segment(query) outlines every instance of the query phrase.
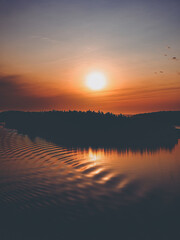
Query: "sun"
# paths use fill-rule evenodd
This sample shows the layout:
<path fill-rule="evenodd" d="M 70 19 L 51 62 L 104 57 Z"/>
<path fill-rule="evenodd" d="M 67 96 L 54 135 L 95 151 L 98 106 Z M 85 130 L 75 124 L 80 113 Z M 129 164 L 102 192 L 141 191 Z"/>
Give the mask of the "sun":
<path fill-rule="evenodd" d="M 90 87 L 90 89 L 95 91 L 103 89 L 106 85 L 107 81 L 106 77 L 103 73 L 99 72 L 93 72 L 89 73 L 86 77 L 86 84 L 89 89 Z"/>

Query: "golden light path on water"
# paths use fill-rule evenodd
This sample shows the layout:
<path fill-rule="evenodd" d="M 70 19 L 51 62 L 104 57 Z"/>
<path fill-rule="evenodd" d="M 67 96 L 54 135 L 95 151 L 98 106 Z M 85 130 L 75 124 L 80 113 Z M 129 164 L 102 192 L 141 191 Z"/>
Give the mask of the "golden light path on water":
<path fill-rule="evenodd" d="M 111 174 L 123 174 L 130 177 L 133 180 L 138 179 L 142 181 L 144 185 L 153 187 L 154 185 L 167 188 L 168 185 L 174 184 L 174 182 L 178 182 L 180 178 L 179 176 L 180 164 L 179 158 L 180 154 L 180 148 L 179 143 L 175 147 L 175 148 L 170 150 L 164 149 L 159 149 L 155 151 L 150 151 L 146 150 L 142 151 L 137 151 L 127 150 L 119 151 L 116 149 L 108 149 L 106 150 L 101 148 L 95 149 L 90 148 L 84 151 L 80 150 L 78 153 L 84 158 L 88 158 L 106 168 L 111 170 Z M 108 179 L 108 176 L 105 177 Z M 101 171 L 100 169 L 98 173 Z"/>
<path fill-rule="evenodd" d="M 79 203 L 94 212 L 105 207 L 113 208 L 117 208 L 121 205 L 130 203 L 146 196 L 154 187 L 175 194 L 180 180 L 180 164 L 179 160 L 180 152 L 180 143 L 170 150 L 164 149 L 148 152 L 126 150 L 120 151 L 116 149 L 80 149 L 61 147 L 40 138 L 36 138 L 35 140 L 31 140 L 28 136 L 19 134 L 13 130 L 8 130 L 4 128 L 0 128 L 0 162 L 1 166 L 0 171 L 0 204 L 4 209 L 14 203 L 19 210 L 29 208 L 41 208 L 45 206 L 60 205 L 66 204 L 73 205 Z M 95 205 L 92 209 L 88 204 L 89 200 L 95 201 Z M 75 214 L 68 210 L 70 215 Z"/>

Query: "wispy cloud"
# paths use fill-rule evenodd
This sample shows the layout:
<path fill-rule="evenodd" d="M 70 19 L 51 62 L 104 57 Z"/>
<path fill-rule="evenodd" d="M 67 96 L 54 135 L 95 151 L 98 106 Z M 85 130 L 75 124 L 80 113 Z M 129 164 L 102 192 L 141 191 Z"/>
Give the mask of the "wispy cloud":
<path fill-rule="evenodd" d="M 41 84 L 41 88 L 38 83 L 31 83 L 23 81 L 22 77 L 17 75 L 10 75 L 6 76 L 2 75 L 0 77 L 0 110 L 16 109 L 27 110 L 40 110 L 58 108 L 66 109 L 69 108 L 77 108 L 77 106 L 81 104 L 83 106 L 87 103 L 85 98 L 80 94 L 69 92 L 59 92 L 55 91 L 53 95 L 53 87 L 52 89 L 48 86 Z M 81 103 L 83 99 L 83 104 Z M 51 92 L 51 95 L 48 93 Z"/>
<path fill-rule="evenodd" d="M 117 112 L 119 107 L 124 108 L 123 112 L 139 112 L 140 106 L 144 106 L 144 111 L 146 111 L 146 102 L 150 106 L 149 109 L 153 108 L 154 101 L 158 104 L 163 104 L 163 101 L 166 101 L 166 110 L 168 107 L 170 101 L 172 106 L 171 107 L 175 106 L 176 107 L 180 105 L 180 100 L 179 95 L 180 87 L 177 83 L 171 84 L 164 84 L 153 86 L 144 86 L 138 87 L 138 86 L 129 88 L 109 90 L 98 92 L 92 92 L 87 94 L 79 93 L 58 91 L 54 91 L 53 88 L 48 85 L 25 81 L 22 76 L 14 75 L 0 75 L 0 110 L 49 110 L 56 109 L 67 110 L 71 109 L 82 110 L 88 110 L 88 109 L 108 111 L 113 111 Z"/>
<path fill-rule="evenodd" d="M 55 44 L 60 43 L 58 44 L 62 43 L 62 40 L 54 39 L 46 36 L 40 35 L 33 35 L 29 37 L 32 39 L 36 39 L 48 42 L 53 44 L 54 42 Z"/>

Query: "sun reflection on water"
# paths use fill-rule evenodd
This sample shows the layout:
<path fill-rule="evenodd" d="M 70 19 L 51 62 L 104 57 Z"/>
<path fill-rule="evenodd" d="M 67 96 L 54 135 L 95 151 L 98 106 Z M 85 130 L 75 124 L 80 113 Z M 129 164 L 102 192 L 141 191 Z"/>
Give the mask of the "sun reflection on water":
<path fill-rule="evenodd" d="M 148 184 L 152 185 L 159 184 L 166 187 L 165 183 L 169 184 L 173 184 L 172 179 L 169 178 L 172 174 L 177 181 L 179 174 L 180 162 L 178 161 L 180 153 L 180 147 L 179 143 L 172 149 L 164 148 L 160 148 L 153 151 L 153 150 L 146 149 L 142 151 L 141 149 L 137 150 L 132 149 L 98 148 L 94 148 L 90 147 L 85 149 L 77 149 L 77 153 L 79 158 L 83 157 L 87 161 L 91 162 L 95 166 L 99 166 L 99 169 L 92 169 L 90 176 L 93 176 L 94 174 L 101 175 L 101 172 L 108 172 L 101 176 L 101 181 L 107 181 L 115 176 L 119 174 L 124 174 L 129 179 L 139 179 L 141 182 L 142 180 Z"/>
<path fill-rule="evenodd" d="M 0 203 L 6 205 L 11 197 L 12 202 L 17 201 L 21 202 L 24 197 L 26 198 L 25 205 L 20 205 L 21 208 L 26 206 L 32 199 L 32 204 L 51 205 L 53 201 L 60 205 L 68 202 L 69 206 L 79 199 L 98 199 L 100 205 L 106 204 L 105 197 L 113 202 L 113 206 L 133 201 L 147 195 L 153 189 L 164 189 L 166 193 L 170 191 L 176 193 L 180 180 L 180 163 L 179 159 L 180 153 L 180 142 L 172 149 L 160 148 L 155 151 L 149 150 L 145 150 L 114 148 L 75 148 L 71 149 L 54 144 L 40 138 L 33 140 L 26 136 L 19 134 L 15 131 L 4 129 L 0 129 L 0 142 L 2 147 L 0 150 L 0 157 L 1 167 L 0 171 L 1 181 L 1 198 Z M 112 200 L 115 193 L 117 201 Z M 38 201 L 33 201 L 34 198 L 38 198 Z"/>

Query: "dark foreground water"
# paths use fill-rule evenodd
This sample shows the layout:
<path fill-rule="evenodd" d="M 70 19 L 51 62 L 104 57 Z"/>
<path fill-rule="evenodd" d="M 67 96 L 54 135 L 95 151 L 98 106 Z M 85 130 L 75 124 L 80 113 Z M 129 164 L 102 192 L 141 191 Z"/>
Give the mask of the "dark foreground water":
<path fill-rule="evenodd" d="M 32 140 L 27 136 L 19 134 L 15 131 L 5 129 L 1 127 L 0 132 L 0 239 L 5 240 L 16 239 L 20 240 L 73 239 L 128 239 L 132 240 L 139 239 L 149 240 L 180 239 L 180 142 L 170 146 L 147 149 L 126 149 L 108 148 L 94 149 L 90 148 L 82 149 L 61 147 L 40 138 Z"/>

